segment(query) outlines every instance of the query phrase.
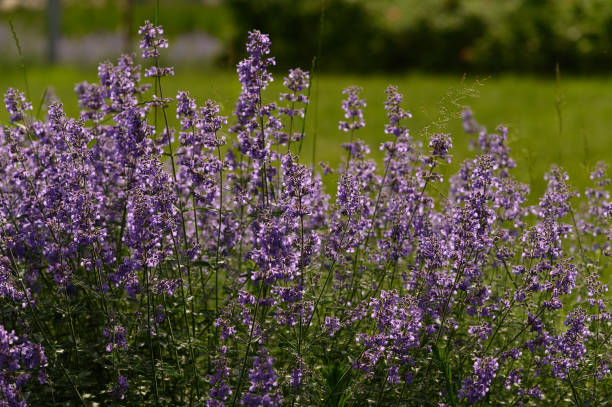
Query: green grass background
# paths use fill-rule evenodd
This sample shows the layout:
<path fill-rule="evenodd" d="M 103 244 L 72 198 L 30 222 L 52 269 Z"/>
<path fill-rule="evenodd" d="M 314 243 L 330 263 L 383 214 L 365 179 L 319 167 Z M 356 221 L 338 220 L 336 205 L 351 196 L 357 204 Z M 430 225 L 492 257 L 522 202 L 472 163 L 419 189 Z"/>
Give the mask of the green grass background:
<path fill-rule="evenodd" d="M 305 161 L 311 161 L 313 144 L 316 133 L 316 161 L 326 161 L 335 166 L 346 156 L 340 144 L 347 141 L 347 135 L 338 130 L 338 121 L 342 119 L 342 89 L 349 85 L 361 85 L 367 104 L 365 112 L 366 127 L 357 132 L 357 136 L 369 144 L 375 158 L 380 159 L 379 144 L 389 138 L 383 131 L 386 118 L 383 106 L 387 84 L 396 84 L 404 95 L 404 105 L 414 116 L 407 123 L 413 135 L 426 141 L 426 136 L 433 131 L 445 131 L 453 136 L 453 163 L 442 171 L 447 175 L 456 171 L 460 162 L 474 153 L 469 150 L 469 137 L 462 133 L 460 120 L 455 118 L 438 126 L 430 126 L 441 117 L 441 108 L 456 110 L 452 101 L 471 106 L 477 120 L 492 132 L 499 123 L 510 127 L 510 145 L 518 165 L 514 173 L 519 179 L 532 185 L 531 201 L 535 201 L 545 188 L 543 176 L 554 162 L 569 171 L 571 183 L 580 190 L 589 184 L 588 172 L 598 160 L 612 160 L 612 140 L 609 130 L 612 126 L 612 78 L 563 77 L 558 85 L 554 79 L 518 76 L 497 76 L 485 78 L 465 78 L 450 75 L 444 76 L 416 73 L 397 76 L 345 76 L 324 74 L 314 79 L 311 95 L 312 103 L 307 114 L 306 135 L 302 153 Z M 164 96 L 175 96 L 177 90 L 189 90 L 199 103 L 211 97 L 223 106 L 223 114 L 230 116 L 240 87 L 234 72 L 211 71 L 180 67 L 175 69 L 177 75 L 164 81 Z M 26 72 L 35 111 L 46 88 L 62 101 L 68 114 L 74 115 L 79 111 L 73 89 L 75 84 L 84 80 L 96 81 L 96 68 L 77 68 L 69 66 L 33 67 Z M 4 93 L 9 86 L 24 89 L 23 73 L 16 69 L 0 70 L 0 90 Z M 275 80 L 265 94 L 266 101 L 276 100 L 282 88 L 282 73 L 275 73 Z M 555 103 L 560 97 L 562 125 L 560 129 Z M 333 189 L 334 178 L 330 177 L 325 183 Z M 456 98 L 466 93 L 465 89 L 473 89 L 469 96 Z M 7 119 L 6 112 L 2 111 L 0 118 L 4 123 Z"/>

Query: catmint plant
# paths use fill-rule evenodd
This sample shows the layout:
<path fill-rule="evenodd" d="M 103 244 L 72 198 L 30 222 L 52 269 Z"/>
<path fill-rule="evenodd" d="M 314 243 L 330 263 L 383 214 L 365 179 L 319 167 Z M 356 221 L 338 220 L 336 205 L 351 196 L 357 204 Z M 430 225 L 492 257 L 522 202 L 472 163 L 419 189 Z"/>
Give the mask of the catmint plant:
<path fill-rule="evenodd" d="M 461 121 L 476 153 L 457 163 L 457 173 L 445 179 L 457 140 L 443 125 L 414 131 L 399 88 L 390 85 L 385 91 L 386 124 L 378 130 L 389 138 L 379 146 L 370 146 L 357 137 L 368 116 L 359 86 L 345 89 L 339 126 L 347 156 L 336 170 L 323 162 L 319 168 L 298 154 L 308 136 L 306 120 L 312 74 L 296 67 L 283 75 L 283 93 L 270 96 L 268 87 L 276 74 L 271 38 L 256 29 L 248 33 L 245 56 L 236 67 L 241 90 L 234 108 L 198 98 L 187 89 L 167 98 L 164 80 L 175 70 L 160 65 L 161 54 L 169 45 L 162 28 L 147 21 L 141 28 L 140 57 L 127 55 L 99 64 L 97 83 L 81 82 L 74 87 L 81 112 L 70 118 L 58 101 L 47 106 L 44 120 L 32 115 L 33 107 L 24 94 L 12 88 L 3 96 L 9 119 L 0 128 L 0 406 L 77 405 L 204 405 L 208 406 L 419 405 L 457 406 L 480 405 L 606 405 L 612 396 L 612 322 L 609 291 L 612 215 L 607 165 L 599 163 L 591 170 L 592 185 L 582 193 L 572 188 L 569 174 L 554 165 L 545 177 L 548 186 L 542 197 L 529 197 L 529 186 L 518 181 L 505 126 L 489 132 L 468 108 L 447 119 Z M 371 148 L 379 148 L 384 157 L 379 162 L 370 157 Z"/>

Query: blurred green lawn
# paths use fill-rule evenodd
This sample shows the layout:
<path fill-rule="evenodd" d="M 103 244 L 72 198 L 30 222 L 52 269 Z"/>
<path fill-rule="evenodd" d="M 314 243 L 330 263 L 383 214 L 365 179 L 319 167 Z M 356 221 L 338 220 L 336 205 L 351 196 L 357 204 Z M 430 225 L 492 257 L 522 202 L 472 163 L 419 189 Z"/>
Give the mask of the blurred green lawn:
<path fill-rule="evenodd" d="M 612 78 L 562 78 L 558 89 L 555 80 L 531 77 L 500 76 L 482 79 L 477 87 L 479 96 L 462 99 L 459 103 L 471 106 L 477 120 L 492 132 L 499 123 L 510 127 L 510 145 L 518 165 L 514 173 L 519 179 L 532 184 L 532 202 L 545 189 L 544 174 L 553 163 L 559 164 L 569 172 L 572 184 L 581 189 L 589 184 L 588 175 L 590 168 L 599 160 L 612 160 L 612 139 L 609 132 L 612 127 Z M 404 105 L 414 114 L 408 123 L 414 137 L 423 138 L 427 133 L 424 129 L 440 116 L 440 106 L 452 107 L 448 102 L 464 87 L 473 85 L 474 79 L 449 76 L 422 74 L 399 76 L 352 76 L 322 75 L 314 81 L 311 96 L 312 104 L 307 115 L 306 134 L 303 149 L 304 161 L 311 161 L 314 136 L 316 132 L 316 161 L 327 161 L 333 165 L 338 164 L 345 155 L 340 145 L 348 137 L 338 130 L 338 120 L 342 119 L 341 101 L 343 88 L 354 84 L 364 88 L 363 95 L 368 105 L 365 111 L 366 127 L 358 131 L 357 136 L 370 145 L 373 155 L 380 160 L 379 143 L 390 138 L 382 132 L 386 119 L 383 104 L 387 84 L 396 84 L 405 96 Z M 164 96 L 174 96 L 177 90 L 188 89 L 199 103 L 211 97 L 221 104 L 225 115 L 230 115 L 240 88 L 234 72 L 210 71 L 199 71 L 193 68 L 176 68 L 176 76 L 164 81 Z M 96 70 L 62 66 L 50 68 L 35 67 L 28 70 L 28 80 L 35 111 L 47 86 L 63 102 L 68 113 L 74 116 L 78 109 L 73 89 L 75 84 L 84 80 L 96 81 Z M 453 137 L 453 163 L 442 171 L 447 175 L 455 171 L 461 161 L 472 154 L 469 149 L 469 137 L 462 133 L 460 120 L 454 119 L 438 128 L 429 126 L 429 130 L 450 132 Z M 4 93 L 9 86 L 24 89 L 22 71 L 10 69 L 0 72 L 0 90 Z M 276 79 L 264 96 L 268 101 L 275 100 L 282 87 L 282 74 L 275 74 Z M 562 98 L 562 130 L 561 133 L 554 102 L 560 94 Z M 0 120 L 6 122 L 7 116 L 4 110 L 0 115 Z M 325 183 L 333 185 L 333 177 Z"/>

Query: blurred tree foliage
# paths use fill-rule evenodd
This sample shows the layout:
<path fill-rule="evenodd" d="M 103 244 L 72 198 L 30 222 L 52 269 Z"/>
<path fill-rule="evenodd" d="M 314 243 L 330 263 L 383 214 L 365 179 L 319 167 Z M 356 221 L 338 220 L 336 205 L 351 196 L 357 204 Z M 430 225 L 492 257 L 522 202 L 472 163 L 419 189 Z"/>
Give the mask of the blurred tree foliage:
<path fill-rule="evenodd" d="M 325 68 L 337 70 L 347 69 L 360 71 L 371 70 L 373 66 L 368 54 L 372 53 L 381 54 L 386 46 L 384 33 L 371 17 L 370 13 L 361 4 L 339 0 L 326 0 L 322 2 L 315 0 L 300 1 L 272 0 L 253 1 L 249 0 L 228 0 L 227 3 L 234 14 L 237 27 L 235 31 L 238 35 L 233 39 L 230 49 L 230 55 L 238 61 L 244 53 L 244 43 L 248 31 L 256 28 L 271 35 L 273 46 L 273 53 L 281 67 L 294 66 L 310 67 L 312 59 L 316 55 L 325 60 Z"/>
<path fill-rule="evenodd" d="M 364 72 L 375 71 L 397 71 L 411 69 L 484 72 L 501 71 L 534 72 L 553 72 L 557 61 L 564 71 L 583 72 L 606 72 L 612 61 L 611 45 L 612 37 L 612 1 L 607 0 L 303 0 L 227 0 L 226 4 L 234 16 L 236 34 L 231 41 L 228 53 L 231 60 L 235 61 L 243 55 L 242 45 L 249 29 L 257 28 L 272 35 L 273 51 L 282 67 L 298 66 L 309 67 L 315 54 L 320 58 L 322 69 Z"/>

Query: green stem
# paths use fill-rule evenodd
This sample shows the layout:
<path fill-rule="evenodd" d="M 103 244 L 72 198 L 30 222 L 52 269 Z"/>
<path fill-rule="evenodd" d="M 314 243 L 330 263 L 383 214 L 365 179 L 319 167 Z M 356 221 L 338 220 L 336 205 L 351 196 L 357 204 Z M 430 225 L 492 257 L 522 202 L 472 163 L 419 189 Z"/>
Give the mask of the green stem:
<path fill-rule="evenodd" d="M 240 394 L 242 383 L 246 369 L 250 349 L 253 337 L 254 328 L 256 323 L 257 313 L 263 290 L 264 282 L 260 280 L 260 285 L 252 319 L 250 330 L 242 366 L 238 384 L 234 396 L 232 403 L 232 406 L 235 406 L 237 400 Z"/>
<path fill-rule="evenodd" d="M 215 261 L 215 313 L 218 314 L 219 304 L 219 269 L 220 247 L 221 237 L 222 219 L 223 197 L 223 169 L 221 169 L 219 173 L 219 205 L 218 218 L 217 239 Z M 217 147 L 218 153 L 218 159 L 222 161 L 220 146 Z"/>
<path fill-rule="evenodd" d="M 152 339 L 151 326 L 151 318 L 150 313 L 151 305 L 149 282 L 148 267 L 144 266 L 144 274 L 145 286 L 147 306 L 147 334 L 149 346 L 150 354 L 150 359 L 153 377 L 154 388 L 155 394 L 155 404 L 159 406 L 159 396 L 158 389 L 156 368 L 155 357 Z"/>

